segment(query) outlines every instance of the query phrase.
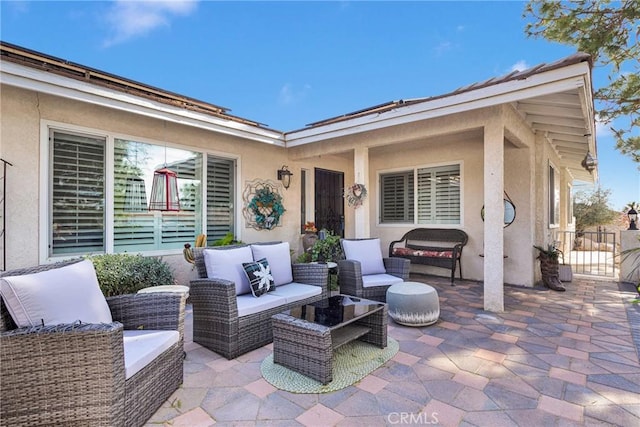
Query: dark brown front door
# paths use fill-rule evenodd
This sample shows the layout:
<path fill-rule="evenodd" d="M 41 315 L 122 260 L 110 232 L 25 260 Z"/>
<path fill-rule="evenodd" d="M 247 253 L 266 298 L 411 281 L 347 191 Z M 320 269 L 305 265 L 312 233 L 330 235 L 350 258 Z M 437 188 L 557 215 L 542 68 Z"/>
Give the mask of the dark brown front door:
<path fill-rule="evenodd" d="M 336 235 L 344 237 L 344 201 L 343 197 L 344 181 L 344 174 L 340 172 L 316 168 L 315 171 L 315 224 L 319 230 L 324 229 L 331 231 Z"/>

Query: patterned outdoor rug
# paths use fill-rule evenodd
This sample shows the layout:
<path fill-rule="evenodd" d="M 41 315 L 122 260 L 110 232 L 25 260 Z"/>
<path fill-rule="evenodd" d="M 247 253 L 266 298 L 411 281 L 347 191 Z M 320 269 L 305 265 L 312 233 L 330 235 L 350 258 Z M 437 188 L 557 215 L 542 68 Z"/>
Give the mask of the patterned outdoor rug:
<path fill-rule="evenodd" d="M 325 385 L 317 381 L 277 364 L 273 364 L 273 354 L 267 356 L 261 365 L 262 374 L 266 381 L 279 389 L 295 393 L 326 393 L 342 389 L 359 381 L 373 371 L 381 366 L 398 352 L 399 346 L 398 342 L 389 337 L 387 348 L 381 349 L 371 344 L 356 340 L 344 345 L 334 352 L 333 365 L 333 381 Z"/>

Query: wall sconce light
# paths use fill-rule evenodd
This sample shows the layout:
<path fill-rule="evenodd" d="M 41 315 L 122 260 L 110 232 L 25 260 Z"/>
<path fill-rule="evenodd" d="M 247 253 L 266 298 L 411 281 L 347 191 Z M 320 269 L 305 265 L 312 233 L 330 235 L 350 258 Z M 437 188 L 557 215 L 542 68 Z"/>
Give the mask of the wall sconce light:
<path fill-rule="evenodd" d="M 585 157 L 581 163 L 582 167 L 585 168 L 590 174 L 596 168 L 597 164 L 597 159 L 593 158 L 589 151 L 586 155 Z"/>
<path fill-rule="evenodd" d="M 154 171 L 154 174 L 150 199 L 149 206 L 149 210 L 168 211 L 179 211 L 180 209 L 179 197 L 177 181 L 177 173 L 166 168 L 164 168 Z"/>
<path fill-rule="evenodd" d="M 282 182 L 283 185 L 285 189 L 289 189 L 291 181 L 291 177 L 293 174 L 290 170 L 289 172 L 288 166 L 284 165 L 277 172 L 277 179 Z"/>
<path fill-rule="evenodd" d="M 638 230 L 637 226 L 637 222 L 638 214 L 636 210 L 632 208 L 628 210 L 627 215 L 630 221 L 628 230 Z"/>

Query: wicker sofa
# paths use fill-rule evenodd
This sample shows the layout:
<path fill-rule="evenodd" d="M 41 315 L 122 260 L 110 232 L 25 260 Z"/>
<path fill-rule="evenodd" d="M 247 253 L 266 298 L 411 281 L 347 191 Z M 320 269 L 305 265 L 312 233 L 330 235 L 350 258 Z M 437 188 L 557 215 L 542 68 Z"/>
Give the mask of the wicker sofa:
<path fill-rule="evenodd" d="M 271 316 L 291 308 L 328 298 L 328 269 L 326 264 L 291 264 L 288 243 L 283 247 L 278 260 L 272 258 L 268 261 L 272 265 L 279 262 L 280 266 L 289 268 L 292 276 L 292 283 L 277 284 L 275 291 L 256 299 L 251 293 L 238 294 L 237 284 L 228 278 L 216 277 L 214 272 L 208 274 L 205 259 L 205 251 L 230 251 L 249 246 L 253 248 L 280 244 L 280 242 L 272 242 L 247 245 L 234 245 L 211 248 L 194 248 L 195 264 L 199 278 L 190 282 L 190 298 L 193 308 L 193 341 L 229 359 L 233 359 L 243 354 L 272 342 L 273 338 Z M 252 304 L 261 303 L 263 299 L 266 303 L 257 309 L 252 309 Z"/>
<path fill-rule="evenodd" d="M 116 296 L 105 299 L 114 322 L 108 323 L 88 323 L 76 322 L 45 326 L 17 327 L 4 301 L 0 301 L 0 365 L 1 387 L 0 426 L 30 425 L 142 426 L 182 383 L 184 351 L 183 340 L 185 296 L 173 293 L 154 293 Z M 136 355 L 131 356 L 132 346 L 123 345 L 123 330 L 132 331 L 140 340 L 142 328 L 151 334 L 175 331 L 179 334 L 178 340 L 150 361 L 140 361 Z M 72 265 L 78 260 L 0 273 L 0 278 L 9 280 L 15 277 L 50 271 Z M 125 353 L 142 364 L 129 372 L 125 368 Z"/>

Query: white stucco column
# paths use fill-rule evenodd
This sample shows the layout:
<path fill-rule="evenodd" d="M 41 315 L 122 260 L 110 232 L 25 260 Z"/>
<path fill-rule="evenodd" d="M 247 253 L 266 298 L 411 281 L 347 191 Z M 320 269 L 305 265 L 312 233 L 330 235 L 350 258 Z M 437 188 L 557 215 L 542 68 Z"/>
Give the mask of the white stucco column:
<path fill-rule="evenodd" d="M 620 239 L 621 251 L 635 249 L 639 251 L 621 256 L 620 277 L 621 281 L 635 284 L 640 283 L 640 268 L 638 268 L 640 257 L 640 230 L 622 230 L 620 233 Z"/>
<path fill-rule="evenodd" d="M 361 206 L 355 209 L 354 219 L 355 223 L 355 238 L 365 238 L 370 237 L 370 201 L 372 188 L 369 183 L 369 162 L 368 147 L 358 147 L 354 149 L 354 171 L 355 183 L 364 184 L 367 190 L 368 195 Z M 345 182 L 345 186 L 350 184 Z"/>
<path fill-rule="evenodd" d="M 504 180 L 504 128 L 498 116 L 495 120 L 490 121 L 484 128 L 484 207 L 485 211 L 484 226 L 484 309 L 489 311 L 500 312 L 504 311 L 504 262 L 503 258 L 504 250 L 503 230 L 504 216 L 503 196 Z"/>

